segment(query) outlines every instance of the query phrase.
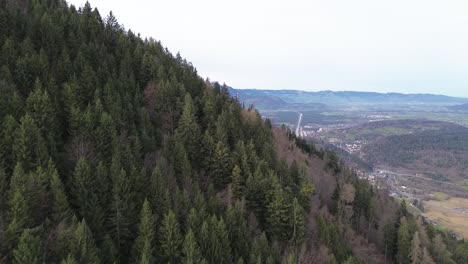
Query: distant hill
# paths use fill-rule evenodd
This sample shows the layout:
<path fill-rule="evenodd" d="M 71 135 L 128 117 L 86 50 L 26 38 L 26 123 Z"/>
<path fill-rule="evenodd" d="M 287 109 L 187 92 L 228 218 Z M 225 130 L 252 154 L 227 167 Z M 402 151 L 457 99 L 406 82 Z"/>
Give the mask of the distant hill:
<path fill-rule="evenodd" d="M 450 105 L 468 103 L 468 98 L 460 98 L 441 95 L 425 94 L 378 93 L 370 92 L 338 91 L 327 91 L 311 92 L 295 90 L 269 90 L 247 89 L 240 89 L 230 88 L 231 95 L 238 96 L 241 101 L 255 104 L 260 109 L 290 108 L 292 106 L 308 106 L 316 104 L 337 105 L 391 105 L 389 104 L 404 105 L 412 104 L 419 105 L 427 104 Z"/>
<path fill-rule="evenodd" d="M 455 105 L 447 107 L 449 110 L 458 111 L 464 112 L 468 112 L 468 103 L 464 103 L 466 104 L 456 105 Z"/>

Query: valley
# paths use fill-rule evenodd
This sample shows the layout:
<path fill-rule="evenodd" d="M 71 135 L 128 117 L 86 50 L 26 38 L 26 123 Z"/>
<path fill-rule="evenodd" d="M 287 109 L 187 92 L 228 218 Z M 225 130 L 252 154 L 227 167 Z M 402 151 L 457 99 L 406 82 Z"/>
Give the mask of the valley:
<path fill-rule="evenodd" d="M 378 188 L 388 189 L 390 195 L 398 199 L 403 199 L 414 208 L 413 212 L 424 216 L 431 223 L 439 228 L 446 228 L 458 237 L 468 237 L 465 231 L 468 220 L 468 116 L 465 111 L 465 104 L 457 104 L 467 99 L 459 98 L 432 97 L 429 101 L 427 95 L 372 95 L 357 93 L 352 96 L 343 98 L 342 92 L 322 94 L 320 106 L 314 98 L 319 92 L 294 98 L 295 91 L 290 93 L 284 91 L 278 92 L 270 91 L 267 96 L 245 97 L 242 90 L 236 90 L 244 100 L 256 105 L 258 99 L 262 108 L 258 109 L 263 117 L 271 119 L 275 126 L 285 125 L 295 132 L 297 136 L 324 148 L 332 149 L 348 164 L 356 169 L 361 178 L 365 179 Z M 451 205 L 453 200 L 465 204 L 455 208 Z M 309 108 L 306 100 L 307 96 L 312 97 Z M 249 91 L 249 96 L 256 93 Z M 438 197 L 443 194 L 443 200 Z M 274 105 L 268 104 L 275 101 Z M 277 105 L 282 101 L 283 105 Z"/>

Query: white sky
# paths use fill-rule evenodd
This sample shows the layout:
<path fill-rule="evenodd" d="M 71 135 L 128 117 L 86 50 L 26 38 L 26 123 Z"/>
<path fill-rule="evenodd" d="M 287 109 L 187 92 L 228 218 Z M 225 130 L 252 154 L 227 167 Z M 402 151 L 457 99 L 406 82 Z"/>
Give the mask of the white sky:
<path fill-rule="evenodd" d="M 159 40 L 175 54 L 179 51 L 183 57 L 192 62 L 202 76 L 238 88 L 320 90 L 351 90 L 384 92 L 433 93 L 468 97 L 468 1 L 464 0 L 290 0 L 286 1 L 264 0 L 90 0 L 92 7 L 97 7 L 104 18 L 112 10 L 120 23 L 134 32 Z M 84 5 L 85 0 L 67 0 L 78 7 Z"/>

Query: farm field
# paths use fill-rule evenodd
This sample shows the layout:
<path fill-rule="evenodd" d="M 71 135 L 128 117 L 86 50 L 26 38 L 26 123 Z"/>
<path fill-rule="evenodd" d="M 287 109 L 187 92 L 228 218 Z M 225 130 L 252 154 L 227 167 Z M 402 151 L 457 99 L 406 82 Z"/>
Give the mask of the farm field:
<path fill-rule="evenodd" d="M 468 199 L 455 197 L 454 197 L 441 201 L 431 200 L 424 202 L 425 211 L 424 215 L 439 225 L 443 226 L 449 230 L 466 239 L 468 238 Z"/>

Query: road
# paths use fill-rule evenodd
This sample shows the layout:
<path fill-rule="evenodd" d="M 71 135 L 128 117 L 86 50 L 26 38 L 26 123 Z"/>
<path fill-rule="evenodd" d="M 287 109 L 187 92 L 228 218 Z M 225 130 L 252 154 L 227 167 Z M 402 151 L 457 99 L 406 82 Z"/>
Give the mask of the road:
<path fill-rule="evenodd" d="M 299 113 L 298 124 L 297 124 L 295 133 L 297 137 L 301 137 L 300 133 L 299 135 L 300 131 L 301 123 L 303 114 L 301 113 Z"/>
<path fill-rule="evenodd" d="M 449 182 L 447 182 L 436 180 L 421 176 L 415 175 L 406 174 L 400 173 L 395 172 L 386 170 L 380 170 L 382 173 L 394 175 L 396 176 L 407 177 L 417 178 L 429 181 L 445 184 L 454 186 L 458 186 L 457 185 Z"/>

